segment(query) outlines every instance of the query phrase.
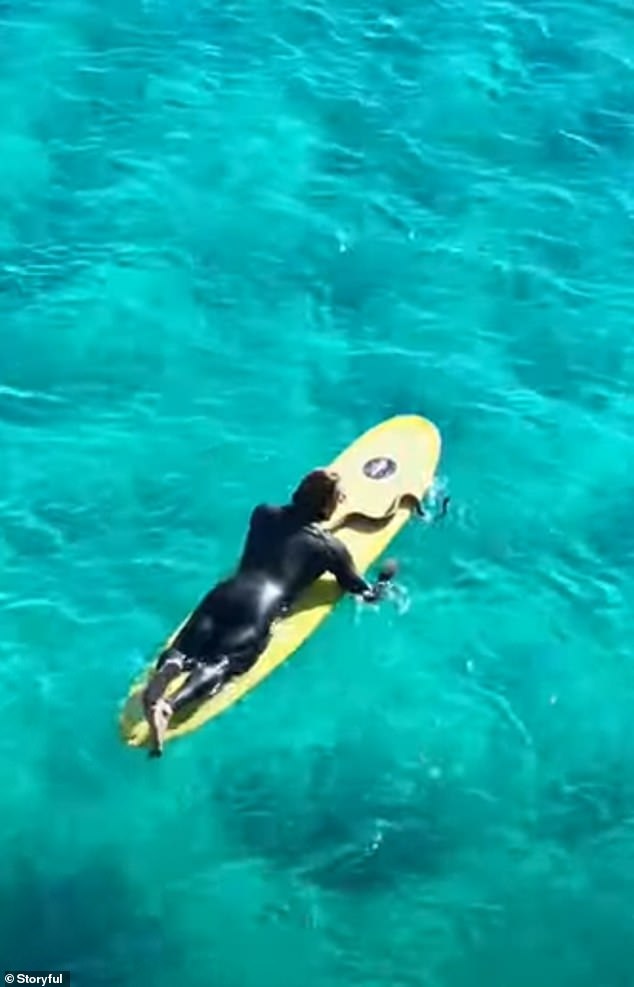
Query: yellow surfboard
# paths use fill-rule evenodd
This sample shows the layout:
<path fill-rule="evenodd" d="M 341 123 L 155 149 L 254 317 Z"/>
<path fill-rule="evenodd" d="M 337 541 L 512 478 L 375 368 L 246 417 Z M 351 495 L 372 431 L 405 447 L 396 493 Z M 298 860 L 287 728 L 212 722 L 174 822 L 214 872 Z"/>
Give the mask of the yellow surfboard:
<path fill-rule="evenodd" d="M 411 516 L 416 499 L 422 498 L 432 485 L 441 453 L 441 436 L 435 425 L 425 418 L 412 415 L 402 415 L 386 420 L 364 433 L 336 457 L 329 467 L 340 473 L 346 498 L 336 513 L 325 526 L 346 544 L 359 571 L 365 573 L 392 541 Z M 166 742 L 191 732 L 227 709 L 256 686 L 300 647 L 330 613 L 342 595 L 334 577 L 326 573 L 310 587 L 286 616 L 277 621 L 269 644 L 254 666 L 241 676 L 234 679 L 212 698 L 179 713 L 173 718 L 165 738 Z M 132 747 L 145 747 L 149 738 L 148 726 L 143 714 L 140 698 L 153 664 L 131 688 L 120 715 L 120 730 L 123 741 Z M 168 696 L 183 683 L 185 675 L 173 680 L 166 692 Z M 170 646 L 182 624 L 173 633 L 161 649 Z"/>

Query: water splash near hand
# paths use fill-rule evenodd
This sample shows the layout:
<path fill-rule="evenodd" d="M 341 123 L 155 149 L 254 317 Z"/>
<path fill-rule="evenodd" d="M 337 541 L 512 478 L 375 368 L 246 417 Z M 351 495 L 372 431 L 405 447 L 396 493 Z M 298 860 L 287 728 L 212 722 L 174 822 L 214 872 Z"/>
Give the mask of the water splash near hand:
<path fill-rule="evenodd" d="M 396 582 L 391 582 L 387 589 L 385 598 L 393 605 L 397 612 L 398 616 L 403 616 L 408 612 L 411 606 L 411 597 L 409 592 L 404 585 Z"/>
<path fill-rule="evenodd" d="M 421 500 L 420 505 L 419 520 L 424 524 L 428 525 L 432 524 L 446 516 L 451 498 L 448 492 L 448 481 L 444 478 L 436 477 L 431 486 Z"/>

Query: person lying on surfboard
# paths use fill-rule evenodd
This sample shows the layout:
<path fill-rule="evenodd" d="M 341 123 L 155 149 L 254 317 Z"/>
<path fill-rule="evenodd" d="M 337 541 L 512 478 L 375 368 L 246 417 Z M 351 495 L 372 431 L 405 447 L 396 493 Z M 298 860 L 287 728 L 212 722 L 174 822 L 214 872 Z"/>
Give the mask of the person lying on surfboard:
<path fill-rule="evenodd" d="M 318 525 L 330 519 L 339 504 L 345 499 L 338 473 L 319 468 L 305 476 L 296 489 L 289 504 L 282 506 L 258 505 L 251 515 L 247 538 L 236 574 L 218 584 L 207 594 L 178 633 L 171 646 L 160 655 L 152 677 L 143 694 L 143 706 L 150 728 L 153 755 L 160 756 L 171 717 L 188 704 L 213 696 L 234 676 L 244 674 L 257 660 L 269 642 L 273 622 L 289 609 L 301 593 L 327 571 L 334 576 L 342 590 L 369 602 L 378 602 L 397 570 L 396 562 L 385 563 L 373 585 L 360 576 L 346 545 Z M 169 681 L 185 672 L 189 673 L 183 685 L 168 699 L 163 697 Z"/>

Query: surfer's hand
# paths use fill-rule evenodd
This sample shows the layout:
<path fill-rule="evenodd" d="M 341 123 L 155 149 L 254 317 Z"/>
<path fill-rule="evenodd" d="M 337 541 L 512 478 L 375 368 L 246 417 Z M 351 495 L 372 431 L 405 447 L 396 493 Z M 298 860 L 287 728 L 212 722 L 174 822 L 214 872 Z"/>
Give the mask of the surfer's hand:
<path fill-rule="evenodd" d="M 384 563 L 380 570 L 376 581 L 380 584 L 386 583 L 392 580 L 398 571 L 398 562 L 394 559 L 389 559 Z"/>
<path fill-rule="evenodd" d="M 379 602 L 385 595 L 388 583 L 393 579 L 398 570 L 398 563 L 394 559 L 385 561 L 379 572 L 375 584 L 366 588 L 361 595 L 364 602 L 373 603 Z"/>

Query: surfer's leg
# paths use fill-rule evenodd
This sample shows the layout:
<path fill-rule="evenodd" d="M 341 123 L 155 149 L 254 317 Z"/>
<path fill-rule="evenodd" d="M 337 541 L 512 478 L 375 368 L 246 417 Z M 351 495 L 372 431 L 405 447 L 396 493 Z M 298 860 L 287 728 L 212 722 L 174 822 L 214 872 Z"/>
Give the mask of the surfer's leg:
<path fill-rule="evenodd" d="M 215 662 L 197 665 L 180 688 L 170 697 L 169 704 L 173 713 L 192 703 L 212 696 L 234 676 L 243 674 L 253 665 L 268 643 L 269 637 L 268 629 L 249 628 L 235 633 L 225 635 L 218 650 L 222 652 Z"/>
<path fill-rule="evenodd" d="M 213 618 L 213 631 L 205 640 L 205 650 L 198 652 L 195 661 L 188 660 L 188 677 L 169 699 L 159 699 L 151 709 L 155 754 L 160 754 L 165 736 L 171 717 L 186 706 L 200 702 L 216 694 L 232 676 L 243 674 L 253 665 L 268 643 L 271 625 L 279 605 L 278 597 L 270 593 L 267 584 L 256 588 L 255 595 L 250 584 L 243 586 L 234 582 L 215 594 L 215 607 L 205 616 Z"/>
<path fill-rule="evenodd" d="M 230 654 L 224 653 L 216 661 L 196 664 L 181 687 L 168 699 L 160 699 L 154 706 L 151 712 L 155 755 L 160 755 L 166 731 L 173 715 L 187 706 L 210 698 L 223 688 L 232 677 L 243 674 L 253 666 L 265 648 L 270 638 L 269 629 L 255 627 L 228 634 L 224 644 L 233 644 L 233 649 Z"/>
<path fill-rule="evenodd" d="M 233 671 L 230 659 L 224 655 L 220 660 L 212 664 L 206 663 L 197 663 L 181 687 L 168 699 L 161 699 L 153 706 L 150 714 L 153 734 L 153 753 L 156 757 L 161 754 L 165 735 L 173 715 L 188 705 L 210 698 L 222 688 L 231 676 Z"/>
<path fill-rule="evenodd" d="M 148 709 L 147 714 L 151 729 L 152 739 L 152 754 L 156 756 L 160 755 L 162 751 L 165 735 L 172 717 L 178 710 L 194 701 L 213 694 L 223 683 L 229 664 L 228 659 L 224 658 L 214 664 L 196 663 L 190 672 L 182 686 L 169 698 L 158 698 Z"/>
<path fill-rule="evenodd" d="M 169 700 L 169 706 L 172 715 L 191 703 L 204 698 L 209 698 L 223 686 L 231 674 L 231 660 L 223 655 L 218 661 L 212 664 L 197 664 L 184 683 Z"/>
<path fill-rule="evenodd" d="M 172 647 L 163 652 L 159 659 L 155 670 L 142 694 L 141 700 L 146 718 L 150 729 L 151 751 L 160 753 L 160 749 L 162 745 L 161 728 L 161 715 L 166 702 L 162 698 L 167 687 L 172 680 L 182 674 L 189 665 L 185 656 L 180 652 Z"/>
<path fill-rule="evenodd" d="M 170 682 L 184 671 L 186 666 L 186 660 L 184 654 L 173 648 L 169 648 L 161 654 L 155 669 L 142 695 L 142 703 L 147 716 L 151 708 L 161 697 Z"/>

